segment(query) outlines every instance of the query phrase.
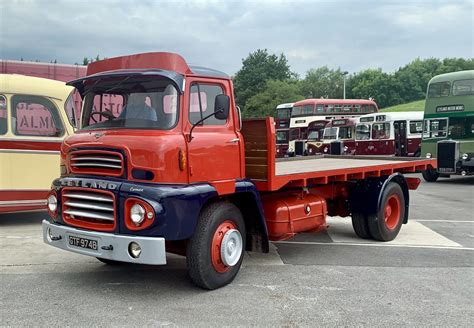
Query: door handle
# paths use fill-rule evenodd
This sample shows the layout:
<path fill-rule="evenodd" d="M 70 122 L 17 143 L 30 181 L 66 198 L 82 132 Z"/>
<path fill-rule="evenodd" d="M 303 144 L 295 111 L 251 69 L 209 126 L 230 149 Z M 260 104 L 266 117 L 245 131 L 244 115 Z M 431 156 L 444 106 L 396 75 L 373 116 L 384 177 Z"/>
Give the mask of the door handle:
<path fill-rule="evenodd" d="M 230 140 L 229 139 L 228 143 L 236 143 L 240 141 L 240 139 L 238 138 L 234 138 Z"/>

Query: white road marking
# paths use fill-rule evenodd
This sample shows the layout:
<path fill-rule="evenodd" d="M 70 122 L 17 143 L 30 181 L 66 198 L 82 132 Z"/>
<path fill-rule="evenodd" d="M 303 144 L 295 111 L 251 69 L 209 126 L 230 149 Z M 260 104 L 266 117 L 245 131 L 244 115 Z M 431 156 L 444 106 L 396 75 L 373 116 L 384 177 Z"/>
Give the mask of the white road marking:
<path fill-rule="evenodd" d="M 304 242 L 292 241 L 286 240 L 288 241 L 274 241 L 273 244 L 286 244 L 309 245 L 315 245 L 338 246 L 350 246 L 387 247 L 410 248 L 416 248 L 439 249 L 464 250 L 470 251 L 474 251 L 474 248 L 471 248 L 459 246 L 443 246 L 421 245 L 408 245 L 392 244 L 380 242 L 376 243 L 358 243 L 336 242 L 332 243 L 322 242 Z"/>
<path fill-rule="evenodd" d="M 393 241 L 381 243 L 379 241 L 363 240 L 356 236 L 353 230 L 350 218 L 328 217 L 327 224 L 328 222 L 329 227 L 327 231 L 334 243 L 357 244 L 373 244 L 387 246 L 397 245 L 402 246 L 431 246 L 436 247 L 461 247 L 463 246 L 451 240 L 432 230 L 421 223 L 409 220 L 408 224 L 403 225 L 398 236 Z"/>
<path fill-rule="evenodd" d="M 420 220 L 414 220 L 412 221 L 421 222 L 435 222 L 452 223 L 474 223 L 474 220 L 426 220 L 422 219 Z"/>

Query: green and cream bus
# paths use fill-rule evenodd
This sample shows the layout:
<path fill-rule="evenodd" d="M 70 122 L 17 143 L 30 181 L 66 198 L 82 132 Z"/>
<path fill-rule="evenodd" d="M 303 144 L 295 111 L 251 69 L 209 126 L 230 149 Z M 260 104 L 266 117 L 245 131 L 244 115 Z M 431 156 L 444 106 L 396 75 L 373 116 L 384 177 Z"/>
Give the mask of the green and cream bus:
<path fill-rule="evenodd" d="M 422 143 L 422 156 L 437 158 L 437 169 L 433 168 L 423 172 L 424 179 L 429 182 L 435 182 L 439 176 L 448 176 L 453 174 L 468 175 L 474 175 L 474 70 L 469 70 L 444 74 L 433 77 L 428 85 L 424 114 L 424 125 Z"/>

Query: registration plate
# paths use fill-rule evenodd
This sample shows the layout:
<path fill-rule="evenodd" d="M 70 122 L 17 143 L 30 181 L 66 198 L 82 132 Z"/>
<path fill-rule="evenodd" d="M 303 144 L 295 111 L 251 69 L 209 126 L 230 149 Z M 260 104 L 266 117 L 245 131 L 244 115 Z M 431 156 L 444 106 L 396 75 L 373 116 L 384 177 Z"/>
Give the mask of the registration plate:
<path fill-rule="evenodd" d="M 86 249 L 97 250 L 98 248 L 98 244 L 97 240 L 88 239 L 80 237 L 74 236 L 69 236 L 69 245 Z"/>

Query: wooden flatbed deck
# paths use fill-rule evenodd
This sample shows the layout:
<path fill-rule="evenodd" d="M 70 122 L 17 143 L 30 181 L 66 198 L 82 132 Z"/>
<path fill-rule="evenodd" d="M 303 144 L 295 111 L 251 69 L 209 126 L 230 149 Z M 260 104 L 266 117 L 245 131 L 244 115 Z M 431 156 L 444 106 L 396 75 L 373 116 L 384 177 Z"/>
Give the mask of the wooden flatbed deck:
<path fill-rule="evenodd" d="M 278 176 L 312 172 L 320 172 L 338 170 L 345 169 L 343 170 L 354 169 L 367 168 L 376 166 L 391 165 L 395 163 L 403 163 L 408 161 L 400 160 L 396 160 L 377 158 L 379 159 L 371 158 L 358 158 L 346 156 L 337 158 L 331 157 L 320 157 L 312 159 L 308 158 L 297 158 L 296 160 L 276 161 L 276 166 L 275 175 Z"/>
<path fill-rule="evenodd" d="M 436 160 L 432 159 L 420 158 L 365 156 L 346 156 L 324 155 L 293 158 L 276 159 L 275 128 L 273 118 L 245 120 L 242 130 L 245 142 L 245 154 L 246 176 L 254 181 L 260 191 L 274 191 L 286 187 L 302 187 L 354 180 L 359 180 L 372 177 L 388 176 L 396 172 L 405 173 L 411 173 L 425 170 L 430 166 L 436 168 Z"/>

